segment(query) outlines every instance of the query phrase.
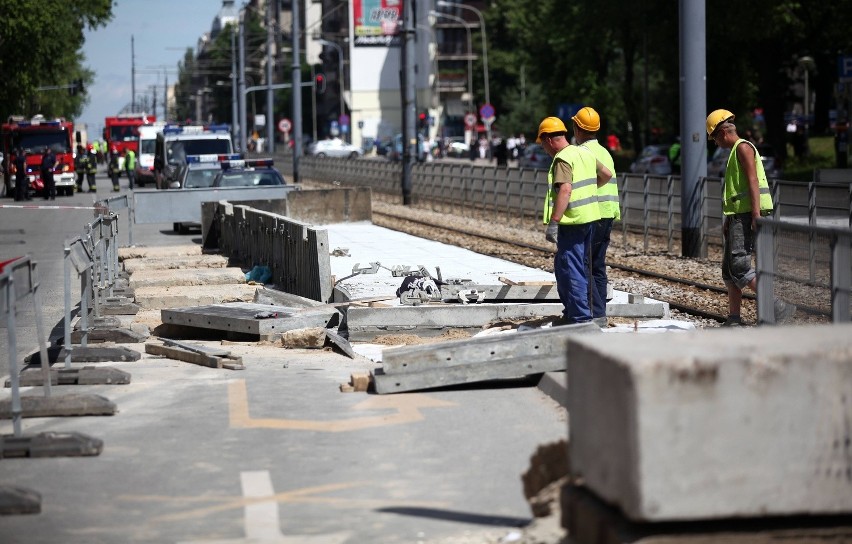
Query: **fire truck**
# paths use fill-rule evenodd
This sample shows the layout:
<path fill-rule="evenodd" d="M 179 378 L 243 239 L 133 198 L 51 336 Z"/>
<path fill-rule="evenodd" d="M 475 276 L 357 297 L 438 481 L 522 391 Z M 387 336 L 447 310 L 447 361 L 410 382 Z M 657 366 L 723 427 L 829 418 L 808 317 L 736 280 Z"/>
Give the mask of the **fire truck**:
<path fill-rule="evenodd" d="M 61 118 L 48 120 L 41 115 L 37 115 L 29 120 L 21 116 L 11 116 L 0 128 L 0 144 L 5 158 L 4 181 L 8 190 L 14 187 L 15 179 L 12 167 L 15 163 L 17 150 L 21 149 L 26 155 L 27 174 L 30 192 L 41 193 L 44 187 L 40 171 L 40 166 L 45 148 L 50 147 L 56 156 L 56 164 L 54 170 L 54 177 L 57 194 L 73 195 L 75 185 L 74 152 L 73 142 L 74 134 L 74 124 Z"/>
<path fill-rule="evenodd" d="M 108 145 L 108 151 L 115 149 L 120 153 L 125 150 L 130 149 L 134 151 L 138 158 L 139 152 L 138 146 L 139 134 L 139 127 L 145 125 L 153 124 L 156 120 L 156 116 L 151 116 L 145 113 L 127 113 L 112 117 L 105 117 L 105 127 L 103 132 L 103 136 Z M 121 170 L 123 172 L 123 164 Z"/>

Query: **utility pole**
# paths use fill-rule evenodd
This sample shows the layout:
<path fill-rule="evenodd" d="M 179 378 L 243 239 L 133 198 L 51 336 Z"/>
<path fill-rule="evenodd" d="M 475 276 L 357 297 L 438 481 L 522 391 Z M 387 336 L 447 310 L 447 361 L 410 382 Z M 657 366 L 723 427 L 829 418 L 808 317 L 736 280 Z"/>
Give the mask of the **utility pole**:
<path fill-rule="evenodd" d="M 294 137 L 293 158 L 293 183 L 300 183 L 299 163 L 302 152 L 303 137 L 302 124 L 302 89 L 301 84 L 300 45 L 299 38 L 300 34 L 299 13 L 299 2 L 295 0 L 292 4 L 292 27 L 291 31 L 292 65 L 292 133 Z"/>
<path fill-rule="evenodd" d="M 131 35 L 131 102 L 131 113 L 136 113 L 136 103 L 135 80 L 135 44 L 134 35 Z"/>
<path fill-rule="evenodd" d="M 245 11 L 241 9 L 239 19 L 239 69 L 238 73 L 239 79 L 239 94 L 240 102 L 239 107 L 240 125 L 239 144 L 241 153 L 247 154 L 247 132 L 248 128 L 247 119 L 247 109 L 245 89 Z"/>
<path fill-rule="evenodd" d="M 416 59 L 414 15 L 414 11 L 416 4 L 415 0 L 405 0 L 403 7 L 403 34 L 401 56 L 401 72 L 400 76 L 402 97 L 402 142 L 403 146 L 402 169 L 402 187 L 403 205 L 411 205 L 411 176 L 413 165 L 416 159 L 418 142 L 415 125 L 416 111 Z"/>
<path fill-rule="evenodd" d="M 274 43 L 273 31 L 275 24 L 273 20 L 272 7 L 272 2 L 266 1 L 266 8 L 267 38 L 266 43 L 267 55 L 266 61 L 267 99 L 267 117 L 266 121 L 267 133 L 267 146 L 266 150 L 270 153 L 274 152 L 274 133 L 275 127 L 273 105 L 274 92 L 272 88 L 273 41 Z"/>
<path fill-rule="evenodd" d="M 238 142 L 238 128 L 239 124 L 238 117 L 237 79 L 237 69 L 235 40 L 237 28 L 234 24 L 230 25 L 231 31 L 231 69 L 230 80 L 232 92 L 232 113 L 231 132 L 233 141 Z"/>

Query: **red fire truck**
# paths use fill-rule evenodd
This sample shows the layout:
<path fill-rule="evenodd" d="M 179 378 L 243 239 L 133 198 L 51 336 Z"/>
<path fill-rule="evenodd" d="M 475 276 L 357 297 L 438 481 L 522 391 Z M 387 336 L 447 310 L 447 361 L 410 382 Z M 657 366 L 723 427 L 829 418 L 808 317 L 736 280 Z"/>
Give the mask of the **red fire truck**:
<path fill-rule="evenodd" d="M 27 175 L 29 183 L 29 190 L 39 193 L 45 188 L 41 178 L 40 167 L 43 153 L 46 147 L 51 147 L 56 157 L 56 164 L 54 170 L 54 177 L 57 194 L 73 195 L 75 185 L 74 153 L 73 149 L 74 127 L 73 123 L 60 118 L 48 120 L 41 115 L 37 115 L 31 119 L 26 119 L 22 116 L 10 116 L 0 129 L 0 140 L 5 159 L 3 173 L 7 191 L 14 187 L 15 177 L 12 171 L 18 148 L 26 154 Z"/>
<path fill-rule="evenodd" d="M 156 117 L 143 113 L 129 113 L 111 117 L 105 117 L 105 127 L 103 132 L 103 136 L 108 145 L 109 152 L 114 148 L 120 153 L 127 149 L 132 149 L 138 157 L 139 152 L 138 145 L 139 134 L 138 127 L 151 124 L 156 121 Z"/>

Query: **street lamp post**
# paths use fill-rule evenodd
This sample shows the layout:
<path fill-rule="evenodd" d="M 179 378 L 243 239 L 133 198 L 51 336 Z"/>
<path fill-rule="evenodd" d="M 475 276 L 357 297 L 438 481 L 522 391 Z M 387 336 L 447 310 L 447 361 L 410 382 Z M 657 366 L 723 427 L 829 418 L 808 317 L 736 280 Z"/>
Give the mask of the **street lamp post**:
<path fill-rule="evenodd" d="M 804 70 L 804 98 L 803 102 L 804 120 L 804 125 L 805 153 L 807 154 L 809 150 L 809 144 L 808 140 L 809 134 L 809 105 L 810 101 L 809 84 L 809 72 L 815 65 L 814 59 L 809 56 L 804 56 L 799 59 L 798 63 Z"/>
<path fill-rule="evenodd" d="M 338 76 L 339 84 L 339 118 L 345 114 L 344 93 L 344 62 L 343 51 L 339 44 L 323 39 L 317 39 L 318 43 L 336 48 L 339 60 L 339 72 Z"/>
<path fill-rule="evenodd" d="M 436 5 L 443 7 L 457 8 L 466 9 L 475 13 L 478 17 L 480 21 L 482 44 L 483 68 L 485 102 L 490 105 L 491 103 L 490 99 L 488 71 L 486 30 L 484 18 L 480 10 L 472 6 L 466 4 L 449 2 L 445 0 L 437 0 Z M 491 144 L 491 127 L 490 123 L 485 123 L 489 149 Z"/>

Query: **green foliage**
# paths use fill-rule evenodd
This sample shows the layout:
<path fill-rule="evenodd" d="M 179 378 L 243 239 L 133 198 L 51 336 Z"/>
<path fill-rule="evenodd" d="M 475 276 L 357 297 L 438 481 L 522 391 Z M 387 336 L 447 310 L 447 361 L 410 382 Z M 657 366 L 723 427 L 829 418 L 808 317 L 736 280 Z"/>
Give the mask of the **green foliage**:
<path fill-rule="evenodd" d="M 790 156 L 785 163 L 783 177 L 782 179 L 792 181 L 814 181 L 814 169 L 827 169 L 836 168 L 836 156 L 834 146 L 834 140 L 833 136 L 820 136 L 818 137 L 811 137 L 808 142 L 810 151 L 806 157 L 794 157 Z"/>
<path fill-rule="evenodd" d="M 0 11 L 3 15 L 3 23 L 0 27 L 0 73 L 3 77 L 3 83 L 0 87 L 0 118 L 5 119 L 12 114 L 33 115 L 39 112 L 49 117 L 61 116 L 74 119 L 81 112 L 86 99 L 85 92 L 71 97 L 67 89 L 44 90 L 38 91 L 38 87 L 54 87 L 67 85 L 78 79 L 82 79 L 85 87 L 93 81 L 93 73 L 83 67 L 84 57 L 81 52 L 84 41 L 84 29 L 105 25 L 112 17 L 112 0 L 76 0 L 72 2 L 36 0 L 0 0 Z"/>

